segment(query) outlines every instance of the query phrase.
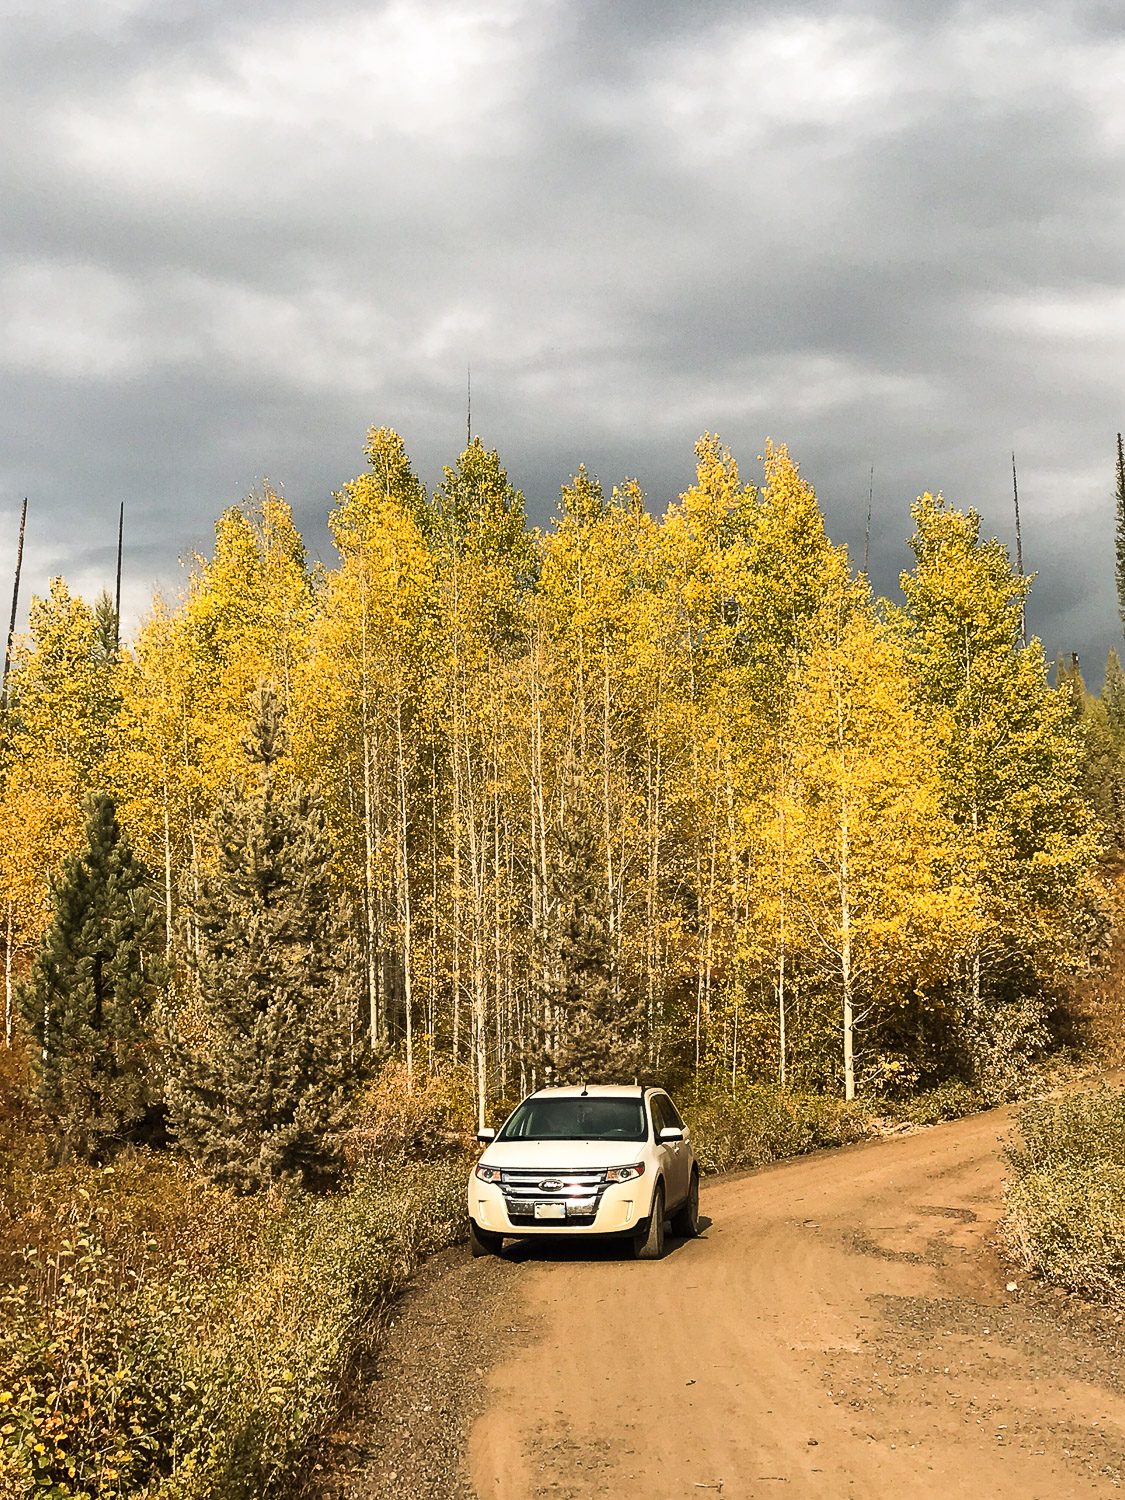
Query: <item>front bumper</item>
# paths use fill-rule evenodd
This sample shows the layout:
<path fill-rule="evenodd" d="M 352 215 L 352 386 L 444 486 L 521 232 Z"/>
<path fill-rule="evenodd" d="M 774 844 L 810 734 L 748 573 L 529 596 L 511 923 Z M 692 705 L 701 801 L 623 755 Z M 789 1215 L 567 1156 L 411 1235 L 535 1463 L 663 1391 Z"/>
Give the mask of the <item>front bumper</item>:
<path fill-rule="evenodd" d="M 481 1181 L 473 1174 L 468 1185 L 468 1213 L 479 1229 L 495 1234 L 516 1237 L 547 1235 L 623 1235 L 635 1232 L 649 1211 L 648 1182 L 643 1178 L 603 1187 L 596 1201 L 589 1198 L 572 1200 L 572 1207 L 583 1211 L 568 1213 L 566 1218 L 538 1219 L 534 1217 L 534 1199 L 513 1205 L 499 1185 Z M 544 1193 L 539 1201 L 550 1202 L 563 1201 L 552 1194 Z M 644 1198 L 640 1199 L 638 1189 L 646 1190 Z"/>

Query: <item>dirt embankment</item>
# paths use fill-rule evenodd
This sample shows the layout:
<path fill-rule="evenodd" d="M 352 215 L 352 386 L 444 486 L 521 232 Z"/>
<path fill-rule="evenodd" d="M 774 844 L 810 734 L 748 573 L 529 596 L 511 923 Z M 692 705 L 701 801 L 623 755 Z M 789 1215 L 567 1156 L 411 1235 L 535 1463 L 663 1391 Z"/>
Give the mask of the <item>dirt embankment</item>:
<path fill-rule="evenodd" d="M 1125 1386 L 1116 1325 L 1030 1284 L 1001 1262 L 994 1243 L 1002 1170 L 999 1141 L 1011 1122 L 1003 1110 L 904 1138 L 870 1143 L 704 1184 L 703 1212 L 711 1221 L 701 1240 L 677 1243 L 661 1263 L 633 1263 L 615 1249 L 518 1247 L 499 1262 L 447 1256 L 404 1307 L 380 1373 L 355 1414 L 327 1495 L 373 1500 L 394 1496 L 521 1500 L 643 1495 L 655 1500 L 761 1496 L 1049 1500 L 1116 1494 L 1125 1479 Z"/>

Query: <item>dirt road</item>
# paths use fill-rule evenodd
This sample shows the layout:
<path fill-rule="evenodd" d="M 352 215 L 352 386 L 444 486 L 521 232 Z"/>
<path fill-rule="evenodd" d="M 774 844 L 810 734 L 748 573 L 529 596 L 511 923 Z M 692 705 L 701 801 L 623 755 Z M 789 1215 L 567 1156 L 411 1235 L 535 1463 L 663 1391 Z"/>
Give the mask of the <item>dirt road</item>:
<path fill-rule="evenodd" d="M 1072 1311 L 1068 1300 L 1028 1286 L 1000 1262 L 993 1245 L 1002 1171 L 998 1137 L 1011 1126 L 1002 1112 L 705 1184 L 702 1209 L 711 1222 L 700 1240 L 678 1243 L 659 1264 L 634 1263 L 615 1252 L 517 1248 L 502 1268 L 505 1310 L 526 1332 L 485 1380 L 485 1408 L 472 1425 L 468 1452 L 471 1481 L 481 1500 L 643 1495 L 653 1500 L 831 1497 L 1054 1500 L 1115 1494 L 1125 1475 L 1125 1397 L 1113 1330 Z"/>
<path fill-rule="evenodd" d="M 1125 1476 L 1125 1377 L 1117 1325 L 1073 1300 L 1028 1282 L 1002 1262 L 994 1245 L 1002 1176 L 1000 1141 L 1012 1125 L 1004 1111 L 704 1184 L 702 1209 L 711 1222 L 700 1240 L 676 1243 L 659 1263 L 634 1263 L 618 1249 L 566 1245 L 510 1247 L 503 1258 L 471 1261 L 465 1248 L 434 1259 L 414 1292 L 400 1305 L 376 1374 L 326 1456 L 319 1500 L 581 1500 L 604 1496 L 672 1500 L 823 1497 L 827 1500 L 1075 1500 L 1118 1493 Z"/>

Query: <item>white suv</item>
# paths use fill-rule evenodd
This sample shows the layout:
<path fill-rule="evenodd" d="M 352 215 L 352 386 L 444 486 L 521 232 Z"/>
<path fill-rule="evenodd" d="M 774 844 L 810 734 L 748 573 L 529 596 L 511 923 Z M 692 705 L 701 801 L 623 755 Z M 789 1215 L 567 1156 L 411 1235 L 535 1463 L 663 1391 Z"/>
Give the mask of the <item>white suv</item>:
<path fill-rule="evenodd" d="M 477 1138 L 488 1145 L 469 1178 L 467 1198 L 472 1252 L 476 1256 L 500 1252 L 504 1238 L 561 1234 L 630 1238 L 638 1258 L 659 1259 L 664 1249 L 665 1220 L 670 1216 L 674 1234 L 695 1237 L 699 1221 L 699 1174 L 688 1131 L 667 1093 L 654 1087 L 602 1085 L 538 1089 L 521 1102 L 497 1132 L 482 1129 Z"/>

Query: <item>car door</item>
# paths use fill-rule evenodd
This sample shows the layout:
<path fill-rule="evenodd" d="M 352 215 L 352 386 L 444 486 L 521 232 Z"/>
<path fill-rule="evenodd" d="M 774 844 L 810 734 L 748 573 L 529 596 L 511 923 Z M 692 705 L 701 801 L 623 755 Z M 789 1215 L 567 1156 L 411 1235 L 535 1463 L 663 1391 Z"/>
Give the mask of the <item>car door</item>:
<path fill-rule="evenodd" d="M 666 1094 L 654 1094 L 650 1100 L 654 1132 L 663 1167 L 666 1185 L 666 1203 L 670 1212 L 683 1202 L 688 1190 L 689 1157 L 686 1145 L 681 1140 L 659 1144 L 660 1131 L 668 1127 L 683 1128 Z"/>

